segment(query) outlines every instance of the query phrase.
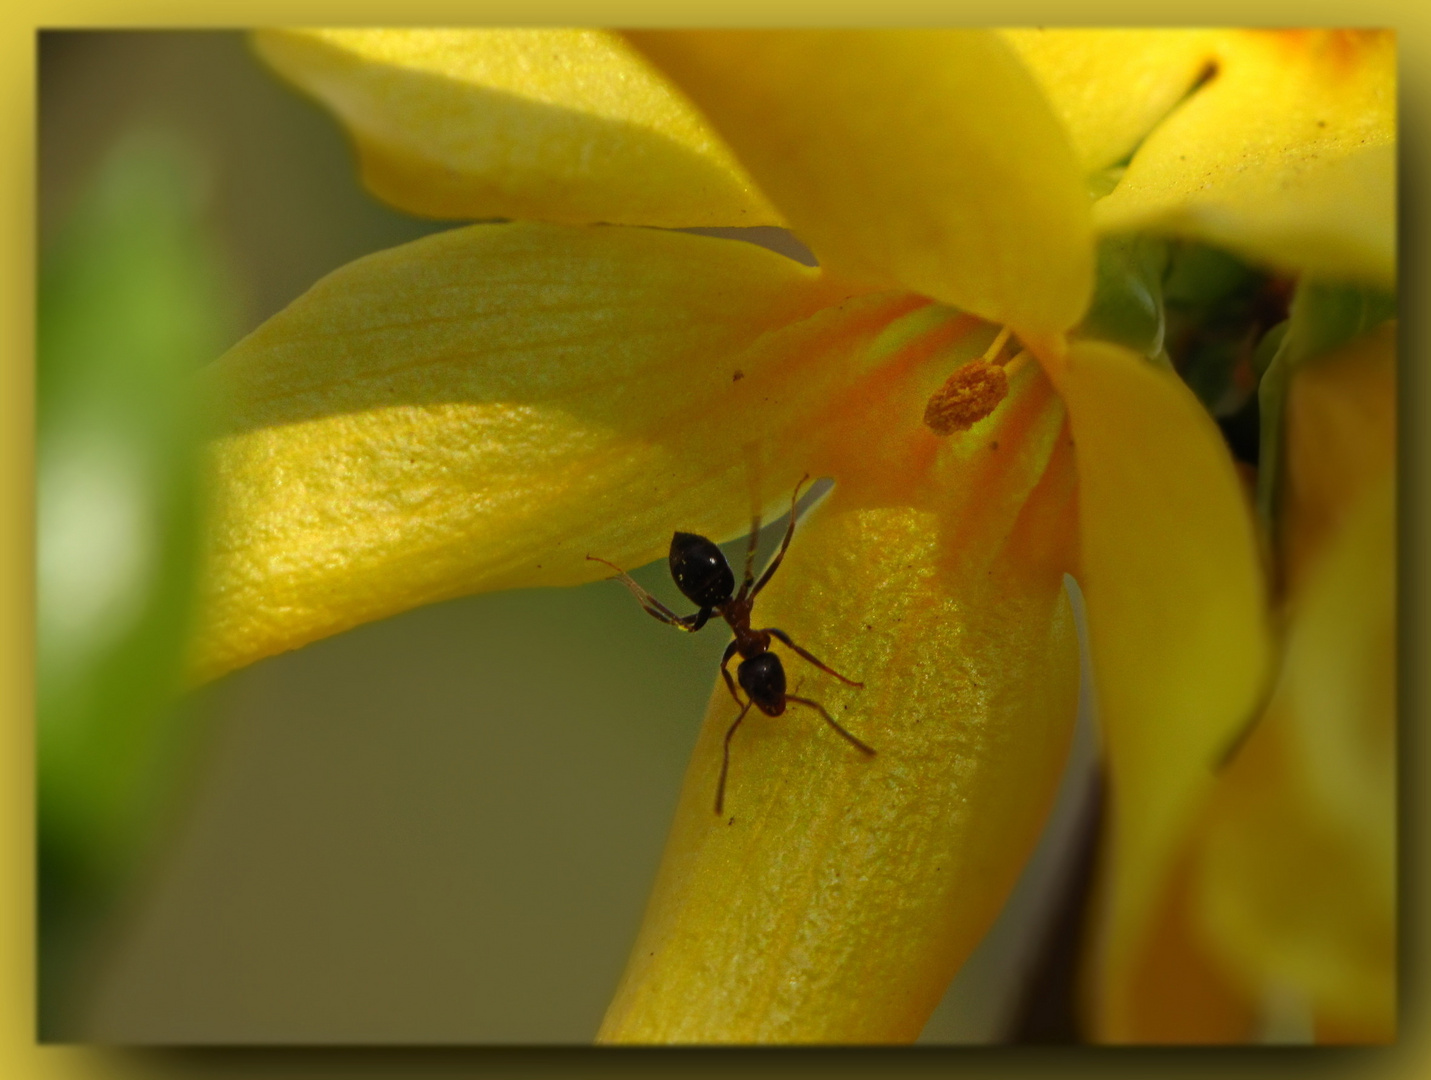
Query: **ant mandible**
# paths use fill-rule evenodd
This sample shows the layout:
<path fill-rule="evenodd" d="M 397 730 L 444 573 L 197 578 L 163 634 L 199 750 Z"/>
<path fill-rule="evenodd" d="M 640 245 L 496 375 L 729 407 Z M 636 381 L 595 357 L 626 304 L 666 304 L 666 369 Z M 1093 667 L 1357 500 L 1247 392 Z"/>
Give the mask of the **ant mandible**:
<path fill-rule="evenodd" d="M 687 633 L 700 630 L 715 613 L 726 619 L 734 635 L 722 658 L 720 671 L 740 711 L 725 735 L 722 765 L 715 800 L 715 813 L 721 814 L 729 761 L 730 741 L 752 704 L 771 717 L 781 716 L 790 701 L 815 709 L 836 732 L 867 756 L 877 752 L 845 729 L 818 702 L 787 693 L 785 672 L 779 657 L 769 649 L 775 638 L 813 665 L 849 685 L 862 688 L 864 684 L 841 675 L 794 642 L 784 631 L 774 628 L 754 629 L 750 622 L 754 601 L 778 568 L 794 535 L 796 502 L 808 475 L 799 481 L 792 496 L 790 520 L 778 552 L 758 581 L 754 581 L 753 568 L 760 524 L 758 515 L 754 517 L 747 550 L 743 583 L 737 593 L 731 568 L 718 546 L 704 536 L 676 531 L 670 545 L 669 568 L 680 591 L 700 609 L 694 615 L 678 616 L 634 581 L 625 571 L 605 559 L 588 555 L 589 560 L 601 562 L 617 571 L 618 579 L 631 591 L 648 615 Z M 738 652 L 742 659 L 733 681 L 727 665 Z M 748 697 L 743 702 L 736 688 L 736 680 Z"/>

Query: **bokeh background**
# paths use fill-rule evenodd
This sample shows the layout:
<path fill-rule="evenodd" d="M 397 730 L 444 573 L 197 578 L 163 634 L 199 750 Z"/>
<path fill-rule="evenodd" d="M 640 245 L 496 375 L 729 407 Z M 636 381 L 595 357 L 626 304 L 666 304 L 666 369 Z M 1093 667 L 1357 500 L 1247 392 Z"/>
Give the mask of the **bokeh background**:
<path fill-rule="evenodd" d="M 455 224 L 414 219 L 383 207 L 359 188 L 346 140 L 327 115 L 276 80 L 235 33 L 50 31 L 40 35 L 39 185 L 41 277 L 39 396 L 40 972 L 41 1033 L 46 1040 L 118 1043 L 587 1043 L 593 1037 L 633 939 L 726 637 L 676 634 L 647 617 L 617 584 L 472 597 L 408 613 L 265 661 L 186 695 L 179 676 L 203 496 L 197 466 L 204 421 L 189 391 L 192 373 L 330 271 L 357 257 Z M 999 922 L 951 988 L 922 1038 L 934 1044 L 1071 1037 L 1059 1010 L 1096 787 L 1086 707 L 1068 776 L 1044 841 Z M 635 571 L 643 585 L 685 610 L 661 563 Z M 784 523 L 764 531 L 768 550 Z"/>

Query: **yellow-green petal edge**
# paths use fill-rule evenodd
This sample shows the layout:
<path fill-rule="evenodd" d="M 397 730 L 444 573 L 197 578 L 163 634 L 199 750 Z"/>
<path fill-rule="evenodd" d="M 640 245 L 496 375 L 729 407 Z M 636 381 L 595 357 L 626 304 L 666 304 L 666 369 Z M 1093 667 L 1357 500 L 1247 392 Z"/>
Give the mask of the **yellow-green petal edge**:
<path fill-rule="evenodd" d="M 330 108 L 347 127 L 357 146 L 364 181 L 377 196 L 412 214 L 447 219 L 508 218 L 578 224 L 601 222 L 670 227 L 780 225 L 779 217 L 702 117 L 617 35 L 603 30 L 537 29 L 346 30 L 261 31 L 254 39 L 259 54 L 275 69 Z"/>

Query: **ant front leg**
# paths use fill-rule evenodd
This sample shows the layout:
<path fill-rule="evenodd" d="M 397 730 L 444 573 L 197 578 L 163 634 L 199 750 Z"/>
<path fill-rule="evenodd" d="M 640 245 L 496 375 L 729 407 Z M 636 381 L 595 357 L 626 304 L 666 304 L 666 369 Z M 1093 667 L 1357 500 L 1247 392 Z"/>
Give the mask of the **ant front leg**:
<path fill-rule="evenodd" d="M 779 640 L 803 658 L 821 670 L 852 686 L 863 688 L 864 684 L 846 677 L 823 663 L 811 653 L 794 643 L 788 635 L 779 629 L 767 628 L 761 632 L 767 633 Z"/>
<path fill-rule="evenodd" d="M 609 561 L 599 557 L 588 555 L 587 560 L 600 562 L 617 571 L 617 578 L 635 597 L 646 612 L 654 618 L 685 632 L 693 632 L 702 628 L 711 616 L 713 609 L 703 608 L 693 616 L 678 616 L 643 588 L 622 569 Z"/>
<path fill-rule="evenodd" d="M 741 585 L 735 599 L 739 601 L 744 599 L 751 594 L 751 587 L 754 580 L 753 568 L 755 555 L 758 545 L 761 520 L 758 508 L 753 513 L 745 561 L 744 574 Z"/>
<path fill-rule="evenodd" d="M 796 507 L 801 487 L 809 478 L 807 473 L 797 484 L 792 495 L 790 518 L 782 543 L 775 557 L 748 595 L 753 599 L 763 589 L 780 565 L 793 537 L 796 521 Z"/>

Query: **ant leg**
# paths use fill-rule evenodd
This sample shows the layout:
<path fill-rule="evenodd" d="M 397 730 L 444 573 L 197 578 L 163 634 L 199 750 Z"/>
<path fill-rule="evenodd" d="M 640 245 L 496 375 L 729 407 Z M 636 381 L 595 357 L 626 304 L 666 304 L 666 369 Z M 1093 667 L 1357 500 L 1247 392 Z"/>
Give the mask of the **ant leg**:
<path fill-rule="evenodd" d="M 635 597 L 646 612 L 656 619 L 683 631 L 692 632 L 701 628 L 709 617 L 710 611 L 705 609 L 692 616 L 678 616 L 643 588 L 623 570 L 607 560 L 599 557 L 587 555 L 588 560 L 601 562 L 617 571 L 617 578 Z"/>
<path fill-rule="evenodd" d="M 744 574 L 741 586 L 735 598 L 737 602 L 744 599 L 750 592 L 754 577 L 753 569 L 755 556 L 758 545 L 761 522 L 758 505 L 753 512 L 745 563 Z"/>
<path fill-rule="evenodd" d="M 742 707 L 740 712 L 728 730 L 724 742 L 723 760 L 718 782 L 715 804 L 715 814 L 721 815 L 723 807 L 723 797 L 727 778 L 729 759 L 729 750 L 731 738 L 743 719 L 750 706 L 750 702 L 748 700 Z"/>
<path fill-rule="evenodd" d="M 754 559 L 758 545 L 758 536 L 761 524 L 760 473 L 760 459 L 756 442 L 746 442 L 743 447 L 751 507 L 751 524 L 742 583 L 734 599 L 738 602 L 744 599 L 749 593 L 754 580 Z"/>
<path fill-rule="evenodd" d="M 810 477 L 806 473 L 797 484 L 792 495 L 790 518 L 781 546 L 773 560 L 749 594 L 752 600 L 761 591 L 771 578 L 781 563 L 792 539 L 796 521 L 795 515 L 800 489 Z"/>
<path fill-rule="evenodd" d="M 813 655 L 793 642 L 788 635 L 779 629 L 767 628 L 761 632 L 767 633 L 779 640 L 813 665 L 825 672 L 834 676 L 849 685 L 862 688 L 864 684 L 846 677 L 826 665 Z"/>
<path fill-rule="evenodd" d="M 728 664 L 737 651 L 737 640 L 732 640 L 727 647 L 722 658 L 720 669 L 722 675 L 733 697 L 738 705 L 742 704 L 736 689 L 735 683 L 728 669 Z"/>
<path fill-rule="evenodd" d="M 874 756 L 876 751 L 850 733 L 834 720 L 824 708 L 815 701 L 787 694 L 786 700 L 800 703 L 817 710 L 828 724 L 837 732 L 858 749 L 868 755 Z"/>

